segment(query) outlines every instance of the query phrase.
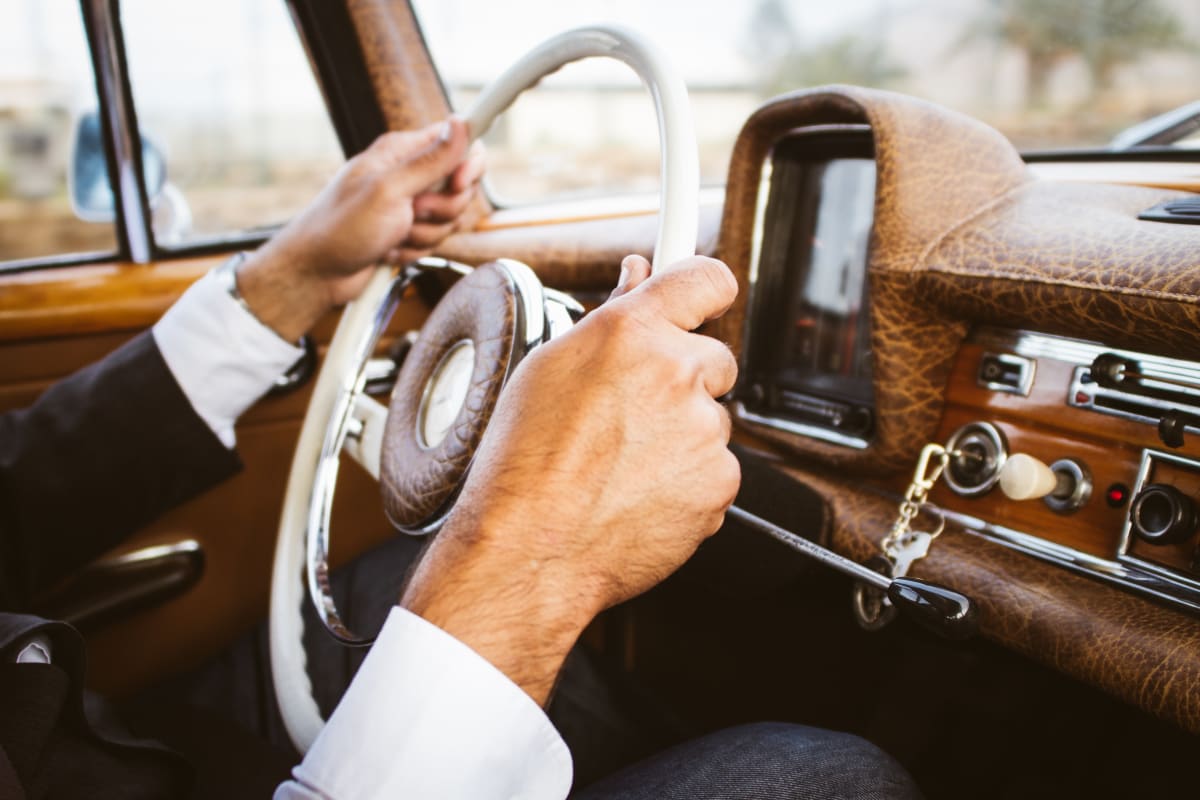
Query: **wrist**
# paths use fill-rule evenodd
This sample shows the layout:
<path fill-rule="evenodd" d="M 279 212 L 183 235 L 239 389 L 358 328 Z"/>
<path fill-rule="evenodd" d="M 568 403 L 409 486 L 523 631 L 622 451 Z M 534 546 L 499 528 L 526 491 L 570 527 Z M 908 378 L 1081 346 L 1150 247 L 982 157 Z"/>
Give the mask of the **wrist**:
<path fill-rule="evenodd" d="M 306 267 L 302 261 L 273 246 L 274 242 L 269 242 L 258 250 L 248 254 L 238 266 L 234 277 L 237 289 L 243 303 L 252 314 L 286 341 L 294 342 L 309 331 L 316 322 L 333 307 L 326 282 Z"/>
<path fill-rule="evenodd" d="M 539 560 L 504 546 L 502 531 L 486 530 L 482 523 L 453 516 L 428 550 L 401 596 L 400 605 L 446 631 L 484 657 L 541 705 L 547 701 L 565 657 L 595 613 L 591 604 L 584 600 L 588 593 L 580 591 L 552 560 Z"/>

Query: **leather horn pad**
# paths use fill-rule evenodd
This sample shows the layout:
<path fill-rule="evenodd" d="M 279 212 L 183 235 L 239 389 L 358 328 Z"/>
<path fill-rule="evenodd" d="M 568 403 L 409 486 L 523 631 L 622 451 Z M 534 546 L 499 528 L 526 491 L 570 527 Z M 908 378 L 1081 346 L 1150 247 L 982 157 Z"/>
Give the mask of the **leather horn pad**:
<path fill-rule="evenodd" d="M 391 398 L 381 454 L 381 483 L 384 509 L 393 524 L 407 532 L 419 532 L 438 519 L 458 489 L 492 413 L 507 372 L 516 337 L 518 296 L 515 282 L 503 267 L 489 262 L 460 279 L 437 304 L 404 361 Z M 430 380 L 449 350 L 463 340 L 470 340 L 475 347 L 474 365 L 465 399 L 446 437 L 431 447 L 426 446 L 418 430 L 421 403 Z"/>

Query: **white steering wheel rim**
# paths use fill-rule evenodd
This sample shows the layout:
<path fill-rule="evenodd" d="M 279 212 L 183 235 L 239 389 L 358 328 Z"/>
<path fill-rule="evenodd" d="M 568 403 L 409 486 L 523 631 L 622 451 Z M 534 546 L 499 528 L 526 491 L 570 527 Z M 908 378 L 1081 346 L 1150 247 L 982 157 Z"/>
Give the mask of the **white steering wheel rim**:
<path fill-rule="evenodd" d="M 290 739 L 300 752 L 305 754 L 325 724 L 312 693 L 302 641 L 304 625 L 301 612 L 306 531 L 309 523 L 314 481 L 329 421 L 340 394 L 352 388 L 364 332 L 368 331 L 393 279 L 391 268 L 378 267 L 360 297 L 345 308 L 317 379 L 296 447 L 282 509 L 272 574 L 269 641 L 273 681 L 280 711 Z M 630 65 L 654 98 L 660 135 L 661 182 L 659 227 L 654 256 L 655 271 L 694 254 L 698 227 L 699 168 L 696 144 L 686 86 L 659 50 L 642 35 L 619 26 L 598 26 L 567 31 L 531 50 L 481 94 L 465 118 L 472 140 L 486 132 L 497 115 L 542 78 L 569 63 L 588 57 L 611 57 Z"/>
<path fill-rule="evenodd" d="M 490 127 L 496 117 L 524 91 L 568 63 L 591 57 L 609 57 L 626 63 L 638 74 L 654 100 L 660 137 L 660 222 L 653 260 L 655 270 L 694 254 L 698 231 L 699 163 L 686 85 L 658 48 L 638 32 L 619 26 L 596 26 L 568 31 L 550 39 L 530 51 L 482 92 L 466 116 L 466 121 L 472 137 L 482 136 Z"/>

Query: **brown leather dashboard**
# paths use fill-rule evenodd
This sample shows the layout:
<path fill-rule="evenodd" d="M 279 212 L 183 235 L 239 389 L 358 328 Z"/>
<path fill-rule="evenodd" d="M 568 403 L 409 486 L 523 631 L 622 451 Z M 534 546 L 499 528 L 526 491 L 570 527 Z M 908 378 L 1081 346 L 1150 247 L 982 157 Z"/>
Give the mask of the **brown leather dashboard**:
<path fill-rule="evenodd" d="M 1134 483 L 1145 452 L 1166 450 L 1152 425 L 1106 416 L 1066 402 L 1080 366 L 1043 354 L 1026 396 L 980 390 L 975 374 L 989 341 L 1056 336 L 1179 359 L 1200 360 L 1200 226 L 1141 221 L 1138 213 L 1181 192 L 1126 185 L 1072 182 L 1038 177 L 999 133 L 964 116 L 895 94 L 847 87 L 830 87 L 779 97 L 749 118 L 738 140 L 731 165 L 718 253 L 734 270 L 743 288 L 738 303 L 715 329 L 739 353 L 743 345 L 763 172 L 775 144 L 799 128 L 869 125 L 878 173 L 867 269 L 869 327 L 876 415 L 873 436 L 861 450 L 746 420 L 739 423 L 742 438 L 784 456 L 788 471 L 825 495 L 833 514 L 833 548 L 862 561 L 876 553 L 923 445 L 946 440 L 962 424 L 980 420 L 996 424 L 1015 450 L 1048 460 L 1068 455 L 1090 464 L 1095 490 L 1077 513 L 1055 513 L 1036 500 L 1012 501 L 994 491 L 968 499 L 940 487 L 932 499 L 957 517 L 912 573 L 957 588 L 977 600 L 984 635 L 1187 728 L 1200 732 L 1200 617 L 1087 575 L 1070 563 L 1073 554 L 1119 573 L 1124 555 L 1144 557 L 1148 546 L 1135 541 L 1120 552 L 1129 499 L 1105 507 L 1105 489 Z M 1194 536 L 1183 544 L 1149 554 L 1192 581 Z M 1200 457 L 1200 437 L 1187 433 L 1182 444 L 1154 464 Z M 1175 483 L 1194 494 L 1200 481 L 1188 466 Z M 1005 532 L 990 539 L 967 528 Z"/>

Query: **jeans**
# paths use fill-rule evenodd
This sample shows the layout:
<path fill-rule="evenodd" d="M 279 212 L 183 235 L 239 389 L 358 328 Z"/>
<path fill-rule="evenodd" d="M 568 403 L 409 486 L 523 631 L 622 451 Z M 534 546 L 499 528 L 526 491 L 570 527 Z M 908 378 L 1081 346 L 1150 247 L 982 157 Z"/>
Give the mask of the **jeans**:
<path fill-rule="evenodd" d="M 922 796 L 911 778 L 895 760 L 867 741 L 853 735 L 797 725 L 778 723 L 758 723 L 731 728 L 676 746 L 573 794 L 572 800 L 802 800 L 916 800 Z"/>
<path fill-rule="evenodd" d="M 569 656 L 548 713 L 572 752 L 577 788 L 571 800 L 608 800 L 738 798 L 805 800 L 824 798 L 904 800 L 921 796 L 904 770 L 887 754 L 857 736 L 796 725 L 766 723 L 736 727 L 664 749 L 687 736 L 685 728 L 627 676 L 609 670 L 593 655 L 577 647 Z M 286 737 L 271 684 L 265 624 L 203 669 L 171 682 L 142 699 L 164 716 L 138 733 L 162 739 L 193 761 L 201 774 L 197 797 L 249 797 L 287 776 L 288 767 L 299 759 Z M 362 633 L 377 631 L 398 597 L 405 574 L 420 553 L 421 541 L 400 535 L 335 574 L 333 594 L 352 625 Z M 343 647 L 326 634 L 306 603 L 305 643 L 314 695 L 323 714 L 329 716 L 367 653 L 365 649 Z M 213 742 L 230 738 L 204 726 L 212 718 L 227 719 L 271 752 L 257 752 L 246 739 L 237 739 L 237 751 L 250 755 L 244 769 L 233 768 L 231 756 Z M 269 762 L 274 766 L 261 775 L 249 773 Z"/>

